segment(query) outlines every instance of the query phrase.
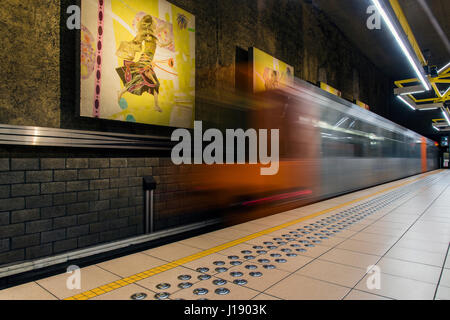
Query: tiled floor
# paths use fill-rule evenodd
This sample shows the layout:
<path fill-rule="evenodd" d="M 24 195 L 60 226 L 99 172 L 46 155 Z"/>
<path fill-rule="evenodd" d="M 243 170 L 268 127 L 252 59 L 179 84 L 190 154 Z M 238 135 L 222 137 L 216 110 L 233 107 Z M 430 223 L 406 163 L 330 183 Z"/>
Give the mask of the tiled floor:
<path fill-rule="evenodd" d="M 0 299 L 78 299 L 129 300 L 133 294 L 144 293 L 147 299 L 185 299 L 276 300 L 325 299 L 366 300 L 415 299 L 450 299 L 450 257 L 448 252 L 450 239 L 450 171 L 437 171 L 430 174 L 417 176 L 394 182 L 213 232 L 81 269 L 81 289 L 69 290 L 66 284 L 70 274 L 63 274 L 1 291 Z"/>

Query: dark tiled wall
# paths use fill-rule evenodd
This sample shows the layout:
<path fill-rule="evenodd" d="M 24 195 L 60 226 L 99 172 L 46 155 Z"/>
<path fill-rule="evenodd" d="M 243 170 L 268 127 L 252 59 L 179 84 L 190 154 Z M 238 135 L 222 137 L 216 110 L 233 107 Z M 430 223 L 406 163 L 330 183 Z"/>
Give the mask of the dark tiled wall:
<path fill-rule="evenodd" d="M 176 175 L 180 168 L 171 166 L 170 159 L 150 158 L 0 158 L 0 265 L 43 257 L 141 234 L 143 230 L 144 196 L 143 185 L 143 176 L 154 175 L 158 183 L 155 198 L 155 211 L 157 215 L 157 228 L 161 229 L 179 224 L 189 220 L 181 216 L 182 212 L 180 196 L 183 195 L 182 186 L 177 183 Z"/>

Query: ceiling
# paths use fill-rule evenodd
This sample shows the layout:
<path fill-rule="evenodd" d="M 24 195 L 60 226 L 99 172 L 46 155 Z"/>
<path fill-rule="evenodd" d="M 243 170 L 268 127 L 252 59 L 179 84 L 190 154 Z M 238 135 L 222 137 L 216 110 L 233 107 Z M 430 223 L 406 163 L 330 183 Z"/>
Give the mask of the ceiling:
<path fill-rule="evenodd" d="M 383 22 L 380 30 L 369 30 L 365 24 L 370 15 L 366 13 L 368 8 L 372 4 L 372 0 L 313 0 L 314 4 L 325 13 L 328 17 L 354 45 L 387 75 L 398 81 L 403 78 L 416 77 L 388 29 Z M 419 2 L 421 0 L 398 0 L 401 6 L 420 47 L 423 51 L 428 49 L 431 54 L 431 63 L 440 67 L 444 65 L 450 61 L 450 54 Z M 449 0 L 425 0 L 443 31 L 450 39 L 450 9 Z"/>
<path fill-rule="evenodd" d="M 398 80 L 417 77 L 407 61 L 388 28 L 383 22 L 380 30 L 369 30 L 366 25 L 370 15 L 366 10 L 373 4 L 371 0 L 312 0 L 313 5 L 319 8 L 344 35 L 348 39 L 374 64 L 393 80 Z M 433 25 L 429 17 L 420 2 L 423 1 L 427 6 L 447 38 L 450 38 L 450 0 L 398 0 L 402 8 L 419 45 L 422 51 L 429 50 L 431 56 L 429 61 L 431 65 L 435 65 L 439 68 L 450 62 L 450 51 Z M 389 118 L 394 121 L 429 137 L 435 137 L 436 132 L 432 128 L 431 123 L 433 118 L 442 118 L 441 110 L 429 111 L 420 111 L 412 112 L 400 103 L 391 109 Z M 389 0 L 382 0 L 385 4 Z"/>

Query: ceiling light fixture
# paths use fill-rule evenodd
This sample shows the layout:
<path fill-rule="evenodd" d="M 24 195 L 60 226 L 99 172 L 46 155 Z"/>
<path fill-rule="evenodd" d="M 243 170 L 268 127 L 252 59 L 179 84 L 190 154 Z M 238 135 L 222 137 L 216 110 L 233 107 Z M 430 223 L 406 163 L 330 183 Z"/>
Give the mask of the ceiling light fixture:
<path fill-rule="evenodd" d="M 400 36 L 394 25 L 390 20 L 386 12 L 378 0 L 372 0 L 378 11 L 380 13 L 392 34 L 406 57 L 426 90 L 428 92 L 431 88 L 420 70 L 422 67 L 419 68 L 410 53 Z"/>
<path fill-rule="evenodd" d="M 400 100 L 413 110 L 415 110 L 417 109 L 413 107 L 415 106 L 413 106 L 403 98 L 401 96 L 397 96 L 398 99 Z"/>
<path fill-rule="evenodd" d="M 445 66 L 438 70 L 438 74 L 439 74 L 444 71 L 449 67 L 450 67 L 450 62 L 445 65 Z"/>
<path fill-rule="evenodd" d="M 443 108 L 442 111 L 443 114 L 449 126 L 450 126 L 450 120 L 448 115 L 447 114 L 447 110 L 446 112 L 445 108 Z"/>

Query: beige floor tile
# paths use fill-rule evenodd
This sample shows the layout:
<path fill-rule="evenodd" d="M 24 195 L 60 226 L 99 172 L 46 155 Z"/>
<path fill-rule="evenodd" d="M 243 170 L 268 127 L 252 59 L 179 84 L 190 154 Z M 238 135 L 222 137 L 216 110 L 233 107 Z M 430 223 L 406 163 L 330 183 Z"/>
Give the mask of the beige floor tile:
<path fill-rule="evenodd" d="M 447 250 L 448 246 L 448 244 L 439 242 L 429 241 L 425 241 L 414 239 L 401 238 L 396 244 L 397 247 L 413 249 L 423 251 L 438 253 L 444 253 L 444 255 Z"/>
<path fill-rule="evenodd" d="M 0 300 L 57 300 L 57 298 L 34 282 L 29 283 L 10 288 L 2 290 L 0 290 Z"/>
<path fill-rule="evenodd" d="M 450 241 L 450 236 L 441 234 L 424 233 L 420 232 L 413 232 L 409 231 L 411 232 L 406 233 L 403 239 L 413 239 L 417 240 L 426 241 L 440 242 L 448 245 Z"/>
<path fill-rule="evenodd" d="M 229 256 L 237 256 L 242 260 L 247 260 L 243 257 L 248 256 L 252 256 L 254 257 L 258 255 L 252 245 L 244 243 L 242 243 L 237 245 L 218 252 L 217 253 L 224 256 L 228 257 Z"/>
<path fill-rule="evenodd" d="M 364 269 L 367 270 L 368 267 L 375 264 L 380 258 L 379 256 L 371 255 L 335 248 L 318 258 L 322 260 L 338 263 Z"/>
<path fill-rule="evenodd" d="M 214 275 L 217 277 L 226 280 L 231 283 L 237 279 L 245 279 L 248 283 L 242 286 L 256 290 L 261 292 L 265 290 L 283 279 L 290 275 L 290 272 L 285 271 L 278 269 L 265 269 L 262 264 L 257 263 L 247 262 L 241 266 L 235 267 L 231 269 L 227 272 Z M 251 276 L 251 272 L 258 272 L 263 275 L 257 277 Z M 234 277 L 231 272 L 238 272 L 242 273 L 242 276 Z M 256 269 L 250 269 L 245 268 L 249 265 L 256 266 Z"/>
<path fill-rule="evenodd" d="M 446 269 L 443 269 L 442 275 L 439 284 L 442 286 L 449 287 L 450 289 L 450 270 Z"/>
<path fill-rule="evenodd" d="M 215 237 L 210 237 L 202 235 L 201 235 L 199 236 L 198 236 L 183 240 L 179 242 L 181 244 L 205 250 L 208 249 L 218 246 L 225 243 L 229 242 L 229 240 L 221 238 Z"/>
<path fill-rule="evenodd" d="M 257 296 L 260 292 L 245 287 L 239 286 L 229 282 L 222 286 L 218 286 L 213 284 L 213 279 L 205 281 L 199 282 L 190 288 L 181 290 L 175 293 L 171 296 L 171 300 L 172 299 L 196 300 L 205 298 L 209 300 L 250 300 Z M 229 293 L 225 295 L 216 294 L 216 290 L 221 288 L 225 288 L 229 290 Z M 204 295 L 197 295 L 193 293 L 197 289 L 206 289 L 207 293 Z"/>
<path fill-rule="evenodd" d="M 366 292 L 361 291 L 354 289 L 343 299 L 346 300 L 391 300 L 391 299 L 373 294 L 370 294 Z"/>
<path fill-rule="evenodd" d="M 234 240 L 245 237 L 253 233 L 249 231 L 244 231 L 235 229 L 231 227 L 230 227 L 228 228 L 227 228 L 204 234 L 205 236 L 212 237 L 216 237 L 225 239 L 230 240 Z"/>
<path fill-rule="evenodd" d="M 436 298 L 434 299 L 439 300 L 450 300 L 450 288 L 448 287 L 440 286 L 437 291 Z"/>
<path fill-rule="evenodd" d="M 396 237 L 378 234 L 363 232 L 361 232 L 351 237 L 351 239 L 382 244 L 391 245 L 392 245 L 397 241 L 399 237 Z"/>
<path fill-rule="evenodd" d="M 189 282 L 193 284 L 200 281 L 197 277 L 202 274 L 193 270 L 180 266 L 147 278 L 135 283 L 157 293 L 164 292 L 173 293 L 181 289 L 177 286 L 181 283 Z M 161 284 L 169 284 L 171 287 L 164 289 L 160 289 L 156 287 Z M 182 275 L 187 275 L 192 278 L 188 280 L 180 280 L 178 277 Z"/>
<path fill-rule="evenodd" d="M 338 264 L 326 261 L 315 260 L 295 273 L 297 274 L 310 277 L 343 286 L 349 287 L 353 287 L 362 279 L 366 272 L 366 270 L 359 268 Z"/>
<path fill-rule="evenodd" d="M 262 218 L 254 220 L 252 222 L 263 225 L 267 226 L 269 228 L 277 226 L 287 222 L 290 222 L 294 220 L 292 216 L 281 213 L 277 214 Z"/>
<path fill-rule="evenodd" d="M 256 238 L 248 240 L 244 243 L 249 244 L 253 246 L 256 245 L 266 246 L 262 244 L 264 243 L 262 242 L 273 242 L 273 236 L 272 236 L 263 235 Z"/>
<path fill-rule="evenodd" d="M 381 268 L 381 272 L 392 275 L 396 276 L 434 284 L 438 284 L 441 268 L 417 263 L 383 257 L 376 265 Z"/>
<path fill-rule="evenodd" d="M 263 300 L 267 301 L 272 300 L 282 300 L 282 299 L 272 296 L 262 293 L 258 295 L 251 300 Z"/>
<path fill-rule="evenodd" d="M 394 246 L 386 255 L 386 257 L 391 258 L 407 261 L 430 265 L 436 266 L 438 267 L 442 267 L 445 259 L 445 254 L 441 253 L 436 253 L 405 248 Z"/>
<path fill-rule="evenodd" d="M 394 299 L 403 300 L 429 300 L 433 299 L 436 286 L 432 284 L 409 279 L 403 278 L 381 273 L 380 276 L 380 289 L 368 289 L 367 282 L 368 278 L 373 276 L 372 274 L 368 274 L 356 287 L 356 289 L 370 293 L 375 294 Z"/>
<path fill-rule="evenodd" d="M 100 268 L 104 269 L 116 275 L 123 277 L 127 277 L 165 264 L 168 262 L 140 253 L 131 255 L 104 262 L 97 264 Z"/>
<path fill-rule="evenodd" d="M 385 254 L 389 249 L 391 245 L 362 241 L 349 239 L 337 246 L 337 248 L 352 251 L 368 254 L 381 256 Z"/>
<path fill-rule="evenodd" d="M 154 298 L 155 292 L 142 287 L 135 284 L 130 284 L 120 288 L 90 299 L 91 300 L 110 300 L 108 301 L 117 300 L 132 300 L 131 297 L 134 294 L 139 293 L 143 293 L 148 295 L 144 300 L 158 300 Z"/>
<path fill-rule="evenodd" d="M 405 231 L 397 229 L 390 228 L 384 227 L 378 227 L 370 226 L 364 230 L 364 232 L 377 234 L 395 237 L 398 238 L 400 238 L 403 234 Z"/>
<path fill-rule="evenodd" d="M 289 272 L 294 272 L 313 260 L 311 257 L 304 256 L 299 254 L 295 257 L 289 257 L 283 252 L 277 250 L 273 250 L 263 255 L 258 256 L 254 261 L 256 263 L 265 264 L 270 264 L 275 265 L 276 269 Z M 282 255 L 279 257 L 274 257 L 270 255 L 277 254 Z M 283 259 L 284 262 L 278 262 L 277 259 Z M 268 260 L 268 262 L 260 262 L 264 260 Z M 249 261 L 251 264 L 253 261 Z"/>
<path fill-rule="evenodd" d="M 310 278 L 294 274 L 274 285 L 263 293 L 265 293 L 288 300 L 341 300 L 351 289 Z"/>
<path fill-rule="evenodd" d="M 90 290 L 115 281 L 121 279 L 120 277 L 102 269 L 97 266 L 89 266 L 80 270 L 81 280 L 81 289 L 68 290 L 67 285 L 67 280 L 71 274 L 66 273 L 54 276 L 44 279 L 36 281 L 38 284 L 56 296 L 60 299 L 64 299 Z"/>
<path fill-rule="evenodd" d="M 231 227 L 233 229 L 245 231 L 252 233 L 260 232 L 260 231 L 268 229 L 268 226 L 266 225 L 259 224 L 252 222 L 246 222 L 246 223 L 235 225 Z"/>
<path fill-rule="evenodd" d="M 212 275 L 216 274 L 217 273 L 216 268 L 219 267 L 231 268 L 233 266 L 229 263 L 232 261 L 238 261 L 243 262 L 243 260 L 241 259 L 232 260 L 226 256 L 215 253 L 216 254 L 211 254 L 202 258 L 186 263 L 183 266 L 190 269 L 195 270 L 199 268 L 206 268 L 210 269 L 205 273 Z M 225 262 L 225 265 L 221 266 L 215 265 L 214 262 L 218 262 L 219 261 Z"/>
<path fill-rule="evenodd" d="M 173 261 L 195 254 L 202 251 L 202 249 L 196 248 L 189 246 L 176 242 L 159 247 L 144 251 L 141 253 L 167 261 Z"/>

